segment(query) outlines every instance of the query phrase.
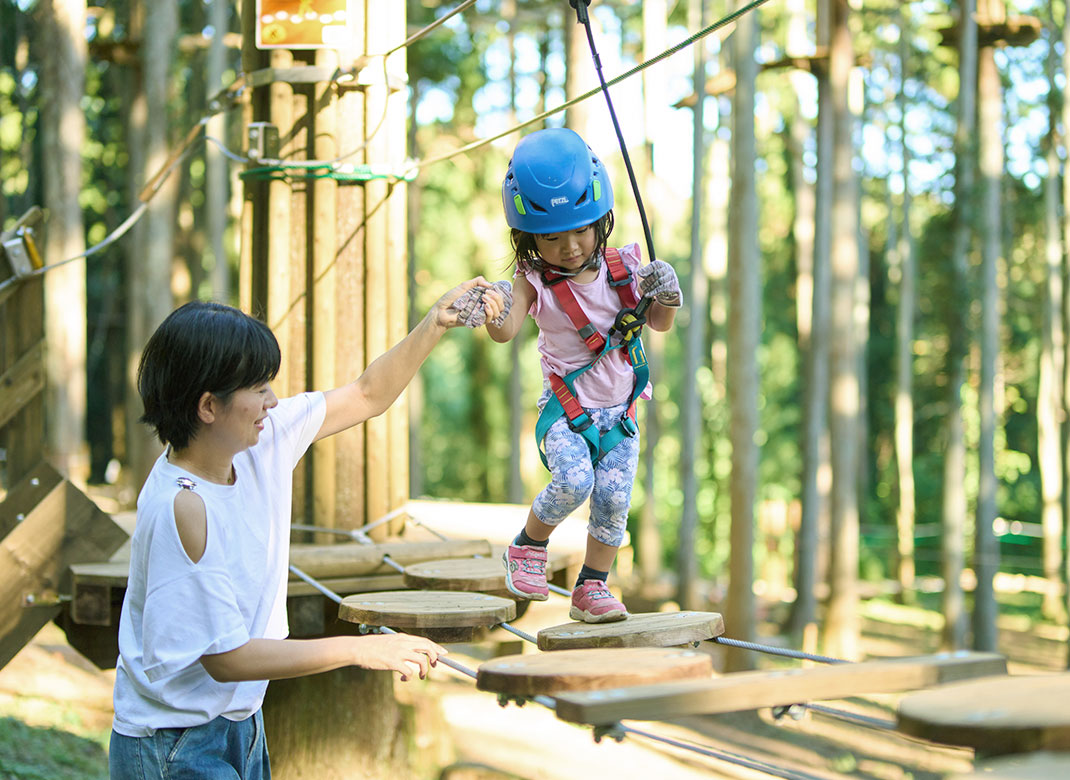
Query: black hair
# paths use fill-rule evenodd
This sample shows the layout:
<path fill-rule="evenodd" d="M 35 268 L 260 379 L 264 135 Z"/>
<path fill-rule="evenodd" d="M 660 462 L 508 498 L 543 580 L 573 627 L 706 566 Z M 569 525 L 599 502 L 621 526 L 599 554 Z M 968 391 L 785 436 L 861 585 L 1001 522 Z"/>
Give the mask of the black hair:
<path fill-rule="evenodd" d="M 199 430 L 198 404 L 204 393 L 209 392 L 226 403 L 236 390 L 258 386 L 273 379 L 279 370 L 281 355 L 277 340 L 266 324 L 232 307 L 217 303 L 193 301 L 173 311 L 149 338 L 140 359 L 137 375 L 137 386 L 145 409 L 139 421 L 151 426 L 161 441 L 177 450 L 186 448 Z"/>
<path fill-rule="evenodd" d="M 514 252 L 514 261 L 519 272 L 524 273 L 531 271 L 542 272 L 547 269 L 547 265 L 537 251 L 536 234 L 530 233 L 514 228 L 509 232 Z M 595 255 L 603 255 L 607 246 L 608 239 L 614 227 L 614 218 L 612 209 L 592 224 L 596 232 Z"/>

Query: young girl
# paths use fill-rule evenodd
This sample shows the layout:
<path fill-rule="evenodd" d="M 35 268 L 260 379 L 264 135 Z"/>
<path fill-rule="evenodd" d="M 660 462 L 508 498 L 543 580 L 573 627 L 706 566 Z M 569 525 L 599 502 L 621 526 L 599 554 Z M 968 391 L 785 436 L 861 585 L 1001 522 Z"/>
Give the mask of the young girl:
<path fill-rule="evenodd" d="M 590 496 L 589 534 L 584 564 L 572 594 L 570 618 L 595 623 L 626 619 L 627 609 L 607 590 L 606 579 L 624 535 L 639 452 L 639 438 L 634 423 L 634 400 L 647 392 L 646 369 L 639 340 L 611 329 L 622 309 L 633 309 L 641 297 L 652 298 L 645 321 L 653 330 L 668 331 L 682 300 L 678 280 L 671 266 L 659 260 L 641 267 L 639 247 L 633 243 L 618 250 L 606 247 L 613 225 L 613 192 L 603 164 L 577 133 L 567 129 L 548 129 L 531 133 L 517 144 L 503 184 L 503 203 L 514 249 L 516 270 L 511 302 L 496 289 L 485 291 L 484 300 L 494 300 L 503 314 L 486 324 L 492 339 L 502 343 L 515 337 L 529 312 L 538 325 L 544 389 L 538 403 L 543 412 L 536 430 L 552 480 L 534 500 L 525 525 L 504 555 L 509 590 L 523 599 L 546 600 L 548 593 L 545 570 L 548 540 L 555 527 Z"/>
<path fill-rule="evenodd" d="M 481 278 L 464 283 L 442 297 L 412 332 L 349 385 L 278 400 L 269 384 L 281 365 L 278 342 L 266 325 L 234 308 L 195 301 L 175 310 L 152 335 L 141 357 L 137 384 L 145 409 L 143 417 L 167 447 L 152 469 L 139 496 L 128 583 L 121 613 L 110 754 L 111 780 L 159 780 L 182 777 L 258 780 L 271 777 L 260 709 L 269 680 L 313 674 L 350 665 L 423 677 L 446 650 L 428 639 L 401 634 L 288 639 L 286 605 L 292 472 L 310 444 L 384 412 L 403 390 L 445 331 L 459 323 L 449 305 L 470 290 L 490 286 Z M 485 314 L 495 318 L 501 312 L 488 300 Z"/>

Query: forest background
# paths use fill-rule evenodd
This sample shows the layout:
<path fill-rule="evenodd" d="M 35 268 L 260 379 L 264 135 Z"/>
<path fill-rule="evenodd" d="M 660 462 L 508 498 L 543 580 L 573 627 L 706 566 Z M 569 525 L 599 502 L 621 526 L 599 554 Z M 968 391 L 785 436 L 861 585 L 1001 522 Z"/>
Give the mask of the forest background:
<path fill-rule="evenodd" d="M 685 308 L 671 334 L 649 336 L 656 395 L 644 408 L 644 453 L 630 521 L 636 576 L 651 587 L 664 583 L 681 606 L 722 605 L 741 635 L 753 634 L 754 594 L 800 595 L 787 626 L 800 636 L 822 608 L 826 651 L 850 657 L 856 648 L 859 577 L 873 592 L 932 605 L 942 613 L 945 646 L 995 648 L 997 615 L 1020 612 L 1061 627 L 1066 623 L 1068 345 L 1066 135 L 1067 26 L 1064 2 L 775 0 L 612 88 L 660 258 L 673 264 L 685 283 Z M 84 354 L 84 394 L 52 407 L 50 443 L 55 462 L 122 508 L 131 506 L 145 466 L 136 456 L 129 374 L 146 322 L 192 296 L 237 302 L 242 165 L 227 157 L 246 151 L 239 112 L 214 110 L 220 94 L 240 73 L 239 9 L 232 3 L 196 0 L 109 3 L 81 15 L 84 79 L 70 78 L 61 44 L 72 5 L 48 0 L 0 0 L 0 224 L 7 229 L 65 176 L 51 151 L 60 89 L 76 89 L 85 139 L 76 171 L 78 213 L 62 223 L 75 242 L 50 243 L 49 264 L 107 239 L 138 207 L 137 193 L 203 117 L 209 142 L 193 144 L 134 232 L 73 265 L 86 299 L 50 337 L 73 333 Z M 407 49 L 410 156 L 426 161 L 514 127 L 595 87 L 587 41 L 564 0 L 480 0 Z M 412 495 L 483 502 L 528 502 L 544 481 L 531 438 L 540 379 L 533 330 L 509 349 L 476 331 L 453 333 L 429 360 L 410 396 Z M 510 251 L 500 203 L 500 181 L 519 132 L 421 169 L 409 188 L 410 305 L 415 318 L 446 288 L 471 275 L 509 278 Z M 592 21 L 607 78 L 626 72 L 744 4 L 622 0 L 592 4 Z M 638 214 L 602 96 L 598 95 L 523 129 L 566 124 L 583 134 L 614 173 L 618 243 L 644 240 Z M 408 0 L 409 29 L 422 28 L 454 7 Z M 142 266 L 163 264 L 165 284 L 146 289 Z"/>

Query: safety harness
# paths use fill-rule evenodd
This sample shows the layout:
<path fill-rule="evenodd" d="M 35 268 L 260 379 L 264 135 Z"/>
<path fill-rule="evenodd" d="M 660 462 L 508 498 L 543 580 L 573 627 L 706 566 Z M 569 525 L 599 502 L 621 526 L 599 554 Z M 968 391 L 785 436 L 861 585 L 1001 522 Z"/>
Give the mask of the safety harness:
<path fill-rule="evenodd" d="M 549 380 L 552 392 L 537 421 L 535 434 L 543 464 L 549 468 L 542 443 L 550 427 L 562 415 L 567 416 L 569 428 L 582 436 L 588 445 L 592 463 L 597 464 L 599 460 L 622 440 L 636 435 L 638 431 L 635 421 L 636 401 L 648 384 L 649 370 L 640 335 L 645 318 L 631 286 L 631 273 L 624 264 L 617 249 L 606 248 L 604 254 L 607 270 L 608 283 L 616 290 L 622 306 L 609 333 L 604 336 L 598 332 L 580 306 L 568 281 L 570 277 L 547 270 L 542 273 L 542 282 L 551 290 L 581 337 L 595 356 L 591 363 L 565 375 L 551 374 Z M 628 358 L 634 373 L 633 389 L 627 411 L 613 427 L 601 434 L 575 396 L 574 384 L 577 378 L 592 367 L 607 353 L 618 348 L 627 348 Z"/>

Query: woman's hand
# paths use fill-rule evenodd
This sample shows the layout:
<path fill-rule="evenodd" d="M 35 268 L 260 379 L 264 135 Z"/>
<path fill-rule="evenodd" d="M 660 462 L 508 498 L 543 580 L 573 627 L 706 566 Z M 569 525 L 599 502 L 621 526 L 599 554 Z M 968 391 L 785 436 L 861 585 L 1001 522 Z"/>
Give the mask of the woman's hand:
<path fill-rule="evenodd" d="M 421 679 L 425 678 L 430 668 L 436 665 L 440 656 L 448 653 L 446 649 L 426 638 L 399 633 L 397 634 L 375 634 L 354 638 L 354 665 L 369 669 L 395 671 L 400 673 L 403 681 L 407 681 L 418 675 Z"/>
<path fill-rule="evenodd" d="M 431 310 L 435 324 L 446 329 L 456 327 L 463 324 L 461 307 L 455 307 L 454 304 L 461 303 L 463 307 L 462 297 L 468 295 L 469 291 L 481 289 L 485 290 L 493 286 L 484 277 L 479 276 L 460 284 L 441 296 Z"/>

